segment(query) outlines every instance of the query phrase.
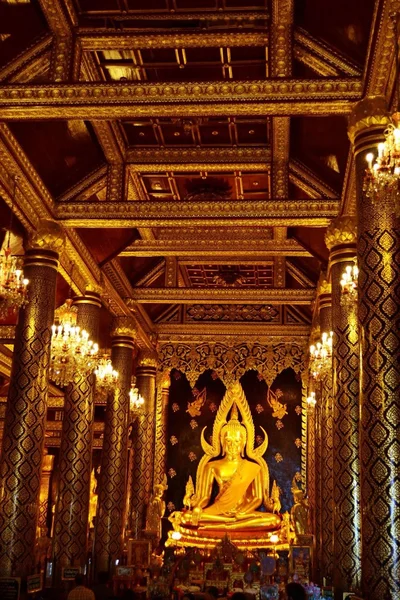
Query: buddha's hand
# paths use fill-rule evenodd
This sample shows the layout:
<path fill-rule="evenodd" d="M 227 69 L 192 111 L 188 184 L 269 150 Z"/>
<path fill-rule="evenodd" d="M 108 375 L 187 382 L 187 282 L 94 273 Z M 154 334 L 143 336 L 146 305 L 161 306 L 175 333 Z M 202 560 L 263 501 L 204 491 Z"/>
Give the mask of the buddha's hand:
<path fill-rule="evenodd" d="M 190 499 L 190 502 L 192 509 L 196 507 L 199 501 L 199 499 L 197 495 L 195 494 L 193 494 Z"/>
<path fill-rule="evenodd" d="M 201 516 L 202 510 L 200 507 L 195 507 L 192 512 L 192 516 L 191 521 L 193 525 L 197 526 L 199 522 Z"/>

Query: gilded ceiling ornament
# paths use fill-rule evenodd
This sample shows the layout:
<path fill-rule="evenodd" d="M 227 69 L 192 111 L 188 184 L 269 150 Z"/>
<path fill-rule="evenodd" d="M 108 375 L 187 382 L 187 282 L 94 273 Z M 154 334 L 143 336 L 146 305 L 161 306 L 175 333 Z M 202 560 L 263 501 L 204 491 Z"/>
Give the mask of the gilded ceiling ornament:
<path fill-rule="evenodd" d="M 357 227 L 356 218 L 351 216 L 341 216 L 331 221 L 331 222 L 327 229 L 325 237 L 325 241 L 327 248 L 331 250 L 333 248 L 340 245 L 352 245 L 357 243 Z"/>
<path fill-rule="evenodd" d="M 65 242 L 65 234 L 62 227 L 55 221 L 48 219 L 41 219 L 36 230 L 32 234 L 29 241 L 29 246 L 30 248 L 51 250 L 58 253 L 62 250 Z"/>
<path fill-rule="evenodd" d="M 369 96 L 356 103 L 349 117 L 349 121 L 348 136 L 352 143 L 355 141 L 357 134 L 366 129 L 376 126 L 386 127 L 391 122 L 388 113 L 386 100 L 384 96 Z"/>

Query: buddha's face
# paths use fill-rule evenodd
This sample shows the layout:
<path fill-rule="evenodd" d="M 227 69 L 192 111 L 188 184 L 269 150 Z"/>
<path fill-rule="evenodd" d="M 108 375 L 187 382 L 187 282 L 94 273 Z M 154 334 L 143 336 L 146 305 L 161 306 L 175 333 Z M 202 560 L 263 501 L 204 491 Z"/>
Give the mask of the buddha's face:
<path fill-rule="evenodd" d="M 224 438 L 223 444 L 223 448 L 224 452 L 229 456 L 234 457 L 239 457 L 243 448 L 244 442 L 244 438 L 243 434 L 241 430 L 236 430 L 230 431 L 228 430 Z"/>

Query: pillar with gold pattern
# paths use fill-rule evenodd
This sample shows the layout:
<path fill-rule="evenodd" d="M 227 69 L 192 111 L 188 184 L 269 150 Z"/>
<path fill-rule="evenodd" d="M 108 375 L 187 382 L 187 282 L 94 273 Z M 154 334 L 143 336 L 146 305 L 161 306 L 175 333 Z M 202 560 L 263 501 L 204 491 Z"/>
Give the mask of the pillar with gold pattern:
<path fill-rule="evenodd" d="M 115 560 L 121 556 L 125 513 L 128 442 L 129 396 L 131 382 L 134 346 L 135 330 L 132 319 L 128 317 L 120 317 L 114 321 L 112 332 L 112 363 L 119 375 L 115 390 L 108 394 L 99 487 L 98 504 L 95 525 L 95 564 L 96 572 L 107 571 L 115 565 Z"/>
<path fill-rule="evenodd" d="M 50 356 L 51 327 L 54 319 L 56 284 L 59 254 L 64 242 L 64 235 L 60 227 L 53 221 L 43 220 L 32 237 L 24 259 L 24 274 L 29 281 L 28 292 L 29 302 L 20 312 L 16 329 L 11 378 L 5 417 L 2 451 L 0 462 L 0 576 L 24 576 L 33 572 L 33 561 L 40 491 L 40 481 L 42 468 L 48 391 L 48 372 Z"/>
<path fill-rule="evenodd" d="M 57 579 L 63 566 L 84 566 L 86 559 L 87 547 L 91 465 L 94 401 L 93 395 L 95 374 L 87 376 L 77 373 L 73 381 L 66 389 L 59 466 L 59 486 L 54 525 L 53 555 L 55 560 L 56 575 Z M 96 342 L 98 338 L 99 320 L 101 304 L 99 293 L 92 291 L 87 291 L 84 296 L 75 298 L 74 303 L 77 307 L 77 324 L 88 332 L 90 339 Z"/>
<path fill-rule="evenodd" d="M 155 452 L 156 460 L 154 466 L 154 476 L 153 474 L 154 485 L 161 484 L 166 474 L 166 452 L 167 444 L 166 440 L 167 430 L 167 421 L 170 381 L 170 371 L 164 372 L 157 378 L 156 422 L 155 439 Z"/>
<path fill-rule="evenodd" d="M 389 194 L 383 192 L 377 201 L 363 192 L 363 176 L 366 165 L 366 154 L 370 152 L 377 153 L 377 144 L 383 141 L 383 132 L 388 124 L 385 99 L 380 97 L 367 98 L 356 105 L 350 119 L 349 134 L 354 146 L 357 178 L 357 243 L 359 276 L 358 281 L 359 301 L 358 305 L 361 367 L 360 410 L 361 420 L 360 427 L 362 538 L 362 590 L 369 600 L 400 597 L 399 557 L 400 553 L 400 506 L 399 502 L 400 460 L 399 430 L 400 426 L 400 378 L 399 359 L 400 337 L 399 321 L 400 317 L 400 245 L 399 222 L 396 218 L 393 201 Z"/>
<path fill-rule="evenodd" d="M 316 510 L 316 444 L 317 441 L 316 436 L 316 414 L 315 405 L 307 404 L 307 442 L 306 446 L 307 456 L 307 467 L 306 471 L 307 475 L 307 480 L 306 484 L 307 494 L 310 509 L 311 529 L 312 532 L 315 536 L 316 530 L 316 524 L 315 520 Z M 308 388 L 308 395 L 315 394 L 315 383 L 310 374 Z M 315 581 L 315 576 L 313 573 L 313 578 Z"/>
<path fill-rule="evenodd" d="M 340 593 L 359 587 L 361 575 L 361 533 L 360 488 L 359 431 L 359 358 L 357 296 L 342 295 L 341 279 L 347 267 L 352 268 L 355 263 L 357 248 L 357 232 L 355 217 L 341 216 L 330 223 L 325 238 L 327 246 L 330 250 L 330 267 L 332 291 L 333 353 L 333 436 L 334 458 L 333 465 L 334 489 L 334 588 Z"/>
<path fill-rule="evenodd" d="M 50 455 L 45 451 L 43 458 L 42 472 L 41 474 L 40 489 L 39 510 L 37 527 L 39 536 L 50 536 L 50 532 L 48 529 L 47 518 L 49 507 L 50 487 L 50 483 L 54 462 L 54 455 Z"/>
<path fill-rule="evenodd" d="M 321 430 L 321 551 L 321 577 L 332 577 L 333 529 L 333 407 L 332 384 L 332 371 L 330 367 L 321 377 L 320 388 L 321 400 L 320 424 Z M 324 332 L 330 334 L 332 327 L 331 292 L 331 284 L 322 276 L 319 282 L 318 299 L 321 337 Z"/>
<path fill-rule="evenodd" d="M 145 510 L 152 492 L 153 484 L 154 451 L 155 441 L 155 411 L 156 379 L 157 355 L 155 351 L 142 351 L 138 356 L 136 370 L 136 382 L 140 393 L 144 399 L 144 408 L 135 421 L 133 470 L 131 503 L 132 519 L 132 531 L 135 537 L 139 538 L 145 526 Z"/>

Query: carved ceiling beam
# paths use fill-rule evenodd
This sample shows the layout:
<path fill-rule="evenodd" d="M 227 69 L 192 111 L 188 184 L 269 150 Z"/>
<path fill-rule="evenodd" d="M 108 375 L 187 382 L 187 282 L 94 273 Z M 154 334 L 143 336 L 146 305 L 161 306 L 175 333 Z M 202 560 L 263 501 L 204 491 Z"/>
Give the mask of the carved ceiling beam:
<path fill-rule="evenodd" d="M 304 287 L 313 287 L 315 284 L 306 274 L 289 260 L 287 260 L 286 263 L 288 273 Z"/>
<path fill-rule="evenodd" d="M 126 298 L 132 296 L 133 289 L 126 275 L 118 261 L 114 259 L 105 264 L 102 268 L 103 277 L 105 276 L 119 295 L 120 298 Z M 143 341 L 143 344 L 139 342 L 139 346 L 152 349 L 151 337 L 153 330 L 153 325 L 144 308 L 138 305 L 134 311 L 132 311 L 132 306 L 129 307 L 127 313 L 131 315 L 134 313 L 136 327 Z M 126 302 L 124 302 L 125 311 L 127 308 Z"/>
<path fill-rule="evenodd" d="M 62 119 L 84 119 L 97 120 L 131 118 L 133 113 L 135 117 L 172 116 L 182 113 L 186 116 L 253 115 L 315 115 L 346 114 L 350 112 L 354 101 L 361 100 L 362 84 L 360 78 L 307 79 L 278 80 L 280 79 L 186 83 L 157 83 L 141 82 L 119 83 L 87 83 L 3 86 L 0 90 L 0 108 L 3 120 Z"/>
<path fill-rule="evenodd" d="M 39 0 L 40 7 L 53 34 L 53 43 L 50 70 L 50 77 L 52 81 L 57 82 L 77 81 L 79 77 L 81 54 L 80 42 L 76 43 L 74 40 L 75 36 L 73 31 L 69 13 L 65 13 L 65 4 L 60 0 Z"/>
<path fill-rule="evenodd" d="M 311 36 L 308 32 L 298 26 L 294 31 L 294 57 L 320 75 L 329 77 L 345 75 L 359 77 L 362 73 L 361 67 L 343 55 L 328 44 Z"/>
<path fill-rule="evenodd" d="M 59 196 L 57 197 L 57 201 L 65 201 L 79 197 L 80 200 L 85 200 L 94 194 L 98 193 L 106 187 L 107 166 L 105 165 L 92 172 L 87 176 L 71 187 Z"/>
<path fill-rule="evenodd" d="M 389 99 L 393 84 L 395 69 L 395 62 L 396 45 L 395 41 L 396 29 L 396 19 L 392 17 L 400 13 L 400 4 L 399 0 L 377 0 L 374 4 L 374 15 L 372 24 L 369 44 L 367 58 L 364 69 L 366 83 L 365 96 L 375 96 L 382 95 Z"/>
<path fill-rule="evenodd" d="M 245 21 L 255 21 L 268 19 L 269 15 L 265 9 L 257 10 L 217 11 L 213 9 L 195 12 L 197 11 L 174 11 L 128 12 L 117 14 L 112 18 L 113 23 L 124 23 L 124 21 L 138 20 L 143 21 L 189 21 L 193 20 L 210 21 L 226 21 L 228 25 L 230 21 L 238 21 L 240 25 Z M 98 28 L 94 29 L 88 28 L 80 28 L 81 33 L 90 33 L 99 32 Z M 104 27 L 104 33 L 109 32 L 109 27 Z M 100 17 L 96 14 L 96 21 Z M 69 4 L 71 0 L 65 0 Z M 107 21 L 111 20 L 107 16 Z"/>
<path fill-rule="evenodd" d="M 0 122 L 0 191 L 1 195 L 8 205 L 13 208 L 15 213 L 25 228 L 28 234 L 36 229 L 39 219 L 44 218 L 55 218 L 54 211 L 55 204 L 53 199 L 37 173 L 27 158 L 6 124 Z M 88 289 L 97 289 L 101 286 L 104 298 L 109 300 L 109 309 L 116 316 L 131 314 L 125 303 L 116 291 L 107 277 L 101 274 L 99 267 L 77 233 L 72 230 L 67 230 L 64 250 L 60 257 L 60 272 L 67 282 L 71 277 L 71 261 L 75 264 L 72 276 L 72 286 L 75 293 L 82 294 Z M 19 175 L 18 190 L 15 201 L 13 202 L 13 174 Z M 151 347 L 151 343 L 145 331 L 139 328 L 139 333 L 145 345 Z"/>
<path fill-rule="evenodd" d="M 187 260 L 194 259 L 197 263 L 199 258 L 208 257 L 208 261 L 213 257 L 247 257 L 258 258 L 284 255 L 285 256 L 298 256 L 311 257 L 310 253 L 306 250 L 295 240 L 291 239 L 278 243 L 274 240 L 246 239 L 248 240 L 200 239 L 196 238 L 195 243 L 193 239 L 183 240 L 159 240 L 153 241 L 137 240 L 120 253 L 120 256 L 155 257 L 176 256 L 183 257 Z"/>
<path fill-rule="evenodd" d="M 235 304 L 239 303 L 248 304 L 267 304 L 280 305 L 284 304 L 303 305 L 309 305 L 314 300 L 315 294 L 315 289 L 286 289 L 278 288 L 256 289 L 248 289 L 231 287 L 227 288 L 155 288 L 137 287 L 133 289 L 132 297 L 127 300 L 127 306 L 143 303 L 172 304 L 194 304 L 198 303 L 205 304 Z"/>
<path fill-rule="evenodd" d="M 339 200 L 282 200 L 249 201 L 237 200 L 200 202 L 192 201 L 137 201 L 121 203 L 92 201 L 59 203 L 56 210 L 57 217 L 65 226 L 89 228 L 106 227 L 139 227 L 143 226 L 154 227 L 168 226 L 175 227 L 213 225 L 231 227 L 233 219 L 236 226 L 307 226 L 324 227 L 338 214 Z"/>
<path fill-rule="evenodd" d="M 229 339 L 236 343 L 247 342 L 253 338 L 261 343 L 265 340 L 268 344 L 272 344 L 276 342 L 294 340 L 303 338 L 308 339 L 310 332 L 310 326 L 300 324 L 278 325 L 259 323 L 193 323 L 189 324 L 160 324 L 156 325 L 156 332 L 160 343 L 164 342 L 169 343 L 193 343 L 198 342 L 202 343 L 219 341 L 223 340 L 227 343 Z"/>
<path fill-rule="evenodd" d="M 348 156 L 342 192 L 342 200 L 340 214 L 354 216 L 356 213 L 356 176 L 355 163 L 353 153 L 351 149 Z"/>
<path fill-rule="evenodd" d="M 292 59 L 293 51 L 292 47 L 293 13 L 293 0 L 272 0 L 272 15 L 270 45 L 270 73 L 272 77 L 289 79 L 292 75 Z M 271 176 L 271 195 L 275 198 L 287 198 L 289 187 L 289 156 L 290 134 L 290 117 L 280 116 L 273 116 L 272 121 L 272 153 Z M 285 287 L 285 256 L 275 256 L 274 261 L 274 286 L 279 287 Z M 275 227 L 274 235 L 275 239 L 279 235 L 284 238 L 287 234 L 286 228 L 281 228 L 278 233 Z"/>
<path fill-rule="evenodd" d="M 400 0 L 376 0 L 374 7 L 374 13 L 370 31 L 370 36 L 367 57 L 364 67 L 364 74 L 366 83 L 365 96 L 385 96 L 389 102 L 392 97 L 394 87 L 396 83 L 396 65 L 395 54 L 396 50 L 395 37 L 396 21 L 393 17 L 400 12 Z M 342 201 L 340 214 L 354 215 L 356 208 L 356 183 L 355 166 L 352 147 L 350 147 L 347 163 L 344 183 L 342 193 Z"/>
<path fill-rule="evenodd" d="M 293 16 L 293 0 L 272 0 L 271 46 L 270 50 L 271 60 L 271 78 L 290 78 L 292 74 L 292 38 Z M 271 180 L 272 196 L 278 198 L 285 198 L 288 194 L 288 167 L 289 157 L 290 123 L 289 117 L 275 116 L 272 120 L 272 175 Z"/>
<path fill-rule="evenodd" d="M 233 162 L 233 163 L 248 162 L 270 162 L 271 156 L 271 150 L 267 147 L 223 147 L 219 148 L 197 147 L 192 148 L 182 147 L 170 147 L 166 148 L 131 148 L 127 150 L 126 159 L 127 163 L 139 163 L 148 162 L 154 165 L 154 169 L 159 169 L 161 163 L 195 163 L 214 162 L 219 164 Z"/>
<path fill-rule="evenodd" d="M 227 162 L 221 159 L 221 162 L 211 162 L 207 161 L 203 162 L 163 163 L 161 169 L 161 165 L 157 163 L 132 163 L 129 167 L 130 172 L 134 175 L 148 173 L 154 173 L 167 172 L 192 173 L 198 171 L 215 172 L 220 173 L 223 169 L 230 172 L 237 171 L 264 172 L 269 171 L 269 165 L 262 161 L 257 162 L 254 160 L 251 162 Z"/>
<path fill-rule="evenodd" d="M 337 198 L 337 192 L 330 187 L 311 170 L 298 160 L 291 160 L 289 164 L 289 177 L 290 181 L 312 198 L 326 197 L 327 198 Z"/>
<path fill-rule="evenodd" d="M 7 64 L 0 68 L 0 81 L 8 80 L 10 82 L 25 83 L 47 63 L 44 59 L 44 54 L 50 49 L 52 41 L 52 37 L 50 34 L 46 34 Z"/>
<path fill-rule="evenodd" d="M 138 197 L 139 193 L 135 179 L 127 176 L 126 163 L 126 144 L 121 132 L 119 124 L 111 121 L 93 121 L 92 125 L 99 142 L 102 148 L 108 164 L 108 168 L 106 186 L 106 192 L 107 200 L 112 201 L 125 201 L 127 196 L 132 199 Z M 100 69 L 93 57 L 86 52 L 83 57 L 82 66 L 82 74 L 87 81 L 99 81 L 103 77 Z M 139 232 L 142 237 L 146 239 L 154 239 L 154 235 L 151 229 L 144 228 L 140 228 Z"/>
<path fill-rule="evenodd" d="M 268 34 L 264 31 L 251 31 L 243 30 L 239 32 L 231 32 L 211 33 L 204 31 L 183 33 L 179 32 L 169 33 L 143 33 L 120 31 L 110 31 L 106 34 L 102 32 L 98 33 L 95 30 L 92 34 L 77 32 L 84 51 L 123 50 L 139 49 L 178 48 L 238 47 L 261 46 L 268 46 Z"/>

